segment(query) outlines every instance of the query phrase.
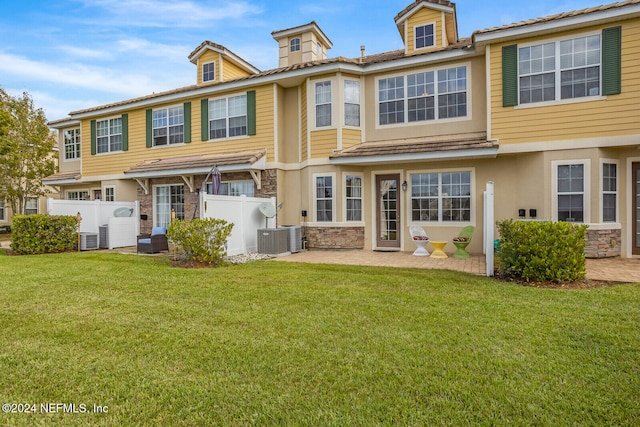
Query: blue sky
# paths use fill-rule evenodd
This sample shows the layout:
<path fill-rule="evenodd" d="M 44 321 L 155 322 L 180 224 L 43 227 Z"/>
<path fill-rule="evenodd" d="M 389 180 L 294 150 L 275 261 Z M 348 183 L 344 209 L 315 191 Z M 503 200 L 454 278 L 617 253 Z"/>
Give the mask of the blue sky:
<path fill-rule="evenodd" d="M 379 53 L 402 48 L 402 41 L 393 20 L 396 14 L 413 2 L 408 0 L 325 0 L 318 2 L 272 0 L 14 0 L 4 2 L 0 20 L 0 87 L 15 96 L 27 90 L 34 99 L 36 106 L 43 108 L 49 121 L 64 118 L 69 112 L 194 84 L 196 77 L 196 67 L 186 58 L 204 39 L 221 44 L 262 70 L 277 68 L 277 45 L 270 32 L 305 24 L 314 19 L 334 44 L 328 56 L 356 57 L 360 55 L 360 46 L 365 45 L 367 54 Z M 456 4 L 460 37 L 469 36 L 475 30 L 612 2 L 614 0 L 538 0 L 529 2 L 509 0 L 457 0 Z"/>

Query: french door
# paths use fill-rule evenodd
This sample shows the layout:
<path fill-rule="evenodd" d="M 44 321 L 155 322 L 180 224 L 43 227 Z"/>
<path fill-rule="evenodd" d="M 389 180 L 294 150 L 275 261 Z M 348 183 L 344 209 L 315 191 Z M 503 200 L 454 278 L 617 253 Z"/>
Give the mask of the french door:
<path fill-rule="evenodd" d="M 388 175 L 376 175 L 376 224 L 377 246 L 381 248 L 400 248 L 401 221 L 399 193 L 399 186 L 400 174 L 392 174 Z"/>
<path fill-rule="evenodd" d="M 631 185 L 633 190 L 633 203 L 632 226 L 632 255 L 640 255 L 640 163 L 634 162 L 632 165 L 632 181 Z"/>

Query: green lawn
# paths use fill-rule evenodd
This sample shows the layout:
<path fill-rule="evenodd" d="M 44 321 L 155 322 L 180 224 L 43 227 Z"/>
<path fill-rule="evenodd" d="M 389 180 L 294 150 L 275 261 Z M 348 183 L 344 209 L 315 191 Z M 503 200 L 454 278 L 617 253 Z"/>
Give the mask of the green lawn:
<path fill-rule="evenodd" d="M 371 426 L 376 425 L 640 425 L 640 285 L 621 285 L 607 288 L 569 291 L 521 287 L 484 278 L 446 271 L 300 264 L 265 261 L 213 269 L 182 269 L 170 267 L 164 258 L 85 252 L 39 256 L 0 256 L 0 403 L 36 404 L 37 414 L 0 413 L 0 425 L 194 426 L 205 425 Z M 65 413 L 59 404 L 76 404 L 76 413 Z M 95 404 L 106 407 L 108 412 L 92 413 Z M 43 415 L 41 403 L 54 412 Z"/>

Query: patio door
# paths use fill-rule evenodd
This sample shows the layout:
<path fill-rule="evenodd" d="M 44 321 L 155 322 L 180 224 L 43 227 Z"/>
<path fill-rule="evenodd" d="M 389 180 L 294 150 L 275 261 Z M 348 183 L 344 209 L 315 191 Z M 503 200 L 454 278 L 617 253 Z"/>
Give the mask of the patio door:
<path fill-rule="evenodd" d="M 632 181 L 631 185 L 633 190 L 633 203 L 632 226 L 632 255 L 640 255 L 640 163 L 636 162 L 632 164 Z"/>
<path fill-rule="evenodd" d="M 389 175 L 376 175 L 376 224 L 377 246 L 381 248 L 400 248 L 401 221 L 399 193 L 399 186 L 400 174 L 393 174 Z"/>

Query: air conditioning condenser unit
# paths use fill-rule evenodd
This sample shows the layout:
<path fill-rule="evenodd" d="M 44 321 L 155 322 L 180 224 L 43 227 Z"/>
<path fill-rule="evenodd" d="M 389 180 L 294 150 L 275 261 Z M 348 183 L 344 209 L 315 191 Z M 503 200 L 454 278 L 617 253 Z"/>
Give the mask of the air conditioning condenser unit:
<path fill-rule="evenodd" d="M 271 229 L 257 229 L 257 239 L 258 253 L 267 254 L 279 254 L 287 252 L 287 241 L 288 233 L 286 229 L 280 228 L 278 229 L 275 228 Z"/>
<path fill-rule="evenodd" d="M 98 249 L 98 233 L 80 232 L 80 250 L 91 250 Z"/>

